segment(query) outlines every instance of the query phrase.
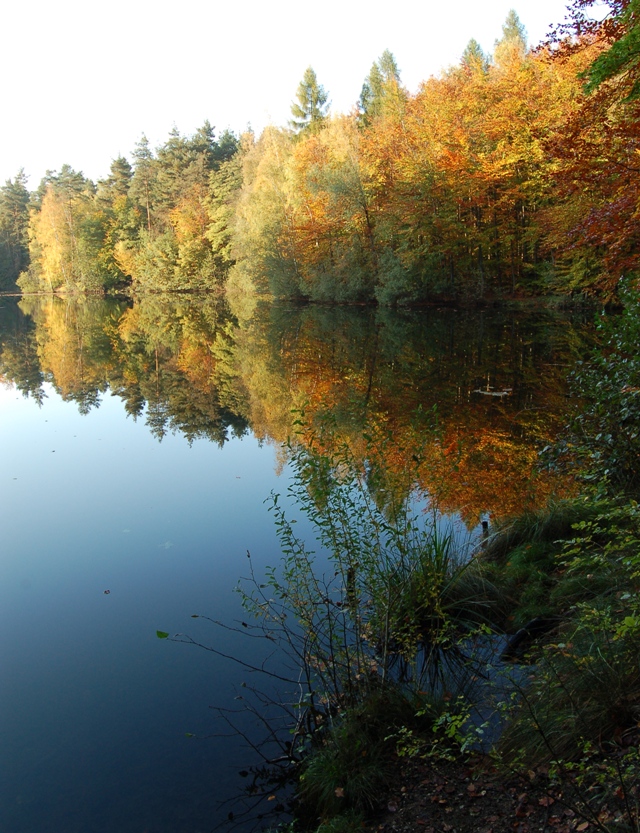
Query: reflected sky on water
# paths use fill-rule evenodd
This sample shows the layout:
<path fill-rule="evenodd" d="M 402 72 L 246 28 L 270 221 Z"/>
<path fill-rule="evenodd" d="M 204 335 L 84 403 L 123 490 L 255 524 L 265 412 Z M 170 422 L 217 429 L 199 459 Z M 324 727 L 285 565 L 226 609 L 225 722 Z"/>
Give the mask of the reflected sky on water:
<path fill-rule="evenodd" d="M 364 414 L 391 437 L 385 452 L 391 470 L 401 470 L 414 438 L 429 436 L 432 403 L 441 403 L 442 434 L 433 435 L 422 479 L 429 486 L 438 476 L 449 485 L 449 509 L 467 507 L 470 530 L 492 500 L 522 493 L 538 443 L 561 419 L 563 369 L 580 348 L 582 332 L 552 318 L 515 320 L 448 311 L 398 315 L 390 312 L 272 309 L 248 324 L 197 301 L 153 299 L 146 305 L 53 301 L 26 304 L 27 316 L 4 300 L 1 312 L 0 389 L 0 749 L 0 832 L 14 833 L 205 833 L 226 817 L 231 805 L 218 806 L 243 788 L 237 772 L 251 762 L 251 753 L 236 739 L 191 739 L 220 731 L 211 706 L 229 705 L 249 675 L 242 667 L 196 648 L 157 639 L 156 630 L 187 633 L 249 663 L 260 662 L 263 646 L 190 616 L 200 613 L 228 623 L 243 617 L 236 585 L 248 573 L 247 550 L 259 571 L 279 562 L 280 550 L 266 501 L 273 490 L 285 494 L 291 474 L 281 447 L 303 402 L 312 420 L 322 411 L 334 413 L 337 430 L 359 455 Z M 511 392 L 496 398 L 473 393 L 481 383 Z M 308 523 L 301 517 L 297 532 L 311 541 Z M 22 396 L 13 383 L 37 396 Z"/>
<path fill-rule="evenodd" d="M 274 450 L 249 436 L 232 440 L 222 449 L 203 440 L 190 445 L 179 435 L 167 435 L 160 444 L 141 423 L 125 418 L 120 401 L 107 395 L 100 408 L 82 417 L 73 403 L 64 403 L 49 387 L 43 408 L 13 392 L 2 391 L 0 416 L 1 492 L 3 527 L 0 567 L 0 748 L 0 829 L 18 833 L 54 831 L 209 831 L 218 801 L 241 787 L 236 771 L 247 762 L 240 749 L 230 757 L 228 745 L 185 738 L 185 733 L 210 734 L 214 728 L 209 706 L 220 704 L 246 675 L 235 667 L 197 649 L 157 640 L 156 630 L 186 631 L 207 642 L 214 635 L 210 626 L 189 617 L 201 612 L 230 622 L 240 616 L 238 595 L 231 592 L 246 568 L 246 549 L 251 550 L 258 564 L 276 563 L 278 552 L 272 521 L 263 500 L 283 483 L 275 476 Z M 250 659 L 252 646 L 226 635 L 226 651 L 240 651 Z"/>

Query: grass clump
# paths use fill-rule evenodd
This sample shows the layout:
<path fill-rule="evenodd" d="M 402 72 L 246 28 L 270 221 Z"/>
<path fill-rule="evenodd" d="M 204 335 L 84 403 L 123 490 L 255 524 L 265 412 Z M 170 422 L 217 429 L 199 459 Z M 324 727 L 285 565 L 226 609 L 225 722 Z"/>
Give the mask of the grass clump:
<path fill-rule="evenodd" d="M 571 618 L 576 605 L 609 596 L 628 587 L 631 577 L 627 562 L 634 559 L 639 536 L 638 528 L 639 518 L 635 503 L 607 498 L 584 496 L 528 514 L 509 522 L 496 532 L 481 555 L 486 574 L 497 588 L 506 605 L 507 619 L 494 623 L 508 631 L 517 630 L 536 617 Z"/>
<path fill-rule="evenodd" d="M 555 760 L 579 758 L 586 742 L 609 748 L 636 733 L 640 719 L 640 620 L 620 610 L 616 612 L 609 606 L 581 606 L 574 620 L 562 629 L 554 641 L 545 646 L 530 684 L 521 690 L 520 704 L 501 739 L 500 748 L 507 761 L 521 759 L 531 767 Z"/>
<path fill-rule="evenodd" d="M 387 686 L 369 694 L 367 698 L 334 719 L 330 730 L 316 738 L 311 753 L 304 761 L 300 777 L 299 798 L 299 813 L 307 817 L 329 818 L 346 813 L 363 815 L 378 807 L 395 764 L 395 736 L 401 727 L 419 727 L 421 720 L 416 717 L 417 707 L 396 686 Z"/>

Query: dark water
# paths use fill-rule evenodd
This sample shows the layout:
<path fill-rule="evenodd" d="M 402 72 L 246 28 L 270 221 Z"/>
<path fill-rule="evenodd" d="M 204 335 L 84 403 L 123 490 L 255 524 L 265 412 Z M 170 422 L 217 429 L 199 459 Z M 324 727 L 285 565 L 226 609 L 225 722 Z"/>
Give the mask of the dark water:
<path fill-rule="evenodd" d="M 330 413 L 337 433 L 357 451 L 364 424 L 374 424 L 387 431 L 389 470 L 399 470 L 433 428 L 433 405 L 438 405 L 438 433 L 426 450 L 434 456 L 410 488 L 435 493 L 442 482 L 441 509 L 460 513 L 470 531 L 490 512 L 517 507 L 527 491 L 544 496 L 550 483 L 532 483 L 531 466 L 539 448 L 560 426 L 566 405 L 563 375 L 583 349 L 590 330 L 584 323 L 540 312 L 496 314 L 430 310 L 420 314 L 271 307 L 242 318 L 208 300 L 155 299 L 134 305 L 100 301 L 0 301 L 0 500 L 2 524 L 0 551 L 0 823 L 1 833 L 188 833 L 213 830 L 235 804 L 219 805 L 243 789 L 238 774 L 254 757 L 237 738 L 194 739 L 221 731 L 210 706 L 230 706 L 248 675 L 244 668 L 196 648 L 157 639 L 156 630 L 187 633 L 247 662 L 259 662 L 260 647 L 234 633 L 220 631 L 192 613 L 232 623 L 243 616 L 234 587 L 247 570 L 247 549 L 260 569 L 279 560 L 278 542 L 265 500 L 273 489 L 284 494 L 290 473 L 282 445 L 303 408 L 308 421 Z"/>

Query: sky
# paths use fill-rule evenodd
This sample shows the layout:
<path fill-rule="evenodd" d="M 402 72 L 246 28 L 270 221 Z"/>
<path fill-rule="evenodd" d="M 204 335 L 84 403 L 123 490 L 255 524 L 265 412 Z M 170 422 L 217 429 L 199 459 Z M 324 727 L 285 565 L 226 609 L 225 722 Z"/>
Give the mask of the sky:
<path fill-rule="evenodd" d="M 172 127 L 189 136 L 208 119 L 220 134 L 226 127 L 239 134 L 250 125 L 258 134 L 267 124 L 286 125 L 298 84 L 309 64 L 329 94 L 333 112 L 350 112 L 372 64 L 387 48 L 395 55 L 404 85 L 413 93 L 422 81 L 456 63 L 469 40 L 474 37 L 486 52 L 491 52 L 510 7 L 515 9 L 526 29 L 530 45 L 540 43 L 552 25 L 564 20 L 566 0 L 411 0 L 367 0 L 326 0 L 314 3 L 291 0 L 171 0 L 112 0 L 108 3 L 83 0 L 24 0 L 3 3 L 0 10 L 2 99 L 2 124 L 0 128 L 0 184 L 25 168 L 30 190 L 36 188 L 47 169 L 58 170 L 65 162 L 94 180 L 108 175 L 111 160 L 122 154 L 128 157 L 144 133 L 154 148 L 165 142 Z"/>

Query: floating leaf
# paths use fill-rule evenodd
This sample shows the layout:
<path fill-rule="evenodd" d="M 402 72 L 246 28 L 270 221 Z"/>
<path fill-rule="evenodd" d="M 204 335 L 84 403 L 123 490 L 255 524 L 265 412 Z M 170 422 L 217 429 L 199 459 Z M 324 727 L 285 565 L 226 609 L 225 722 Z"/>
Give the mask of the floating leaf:
<path fill-rule="evenodd" d="M 169 637 L 169 634 L 170 633 L 158 630 L 156 632 L 157 638 L 161 639 L 165 639 Z"/>

